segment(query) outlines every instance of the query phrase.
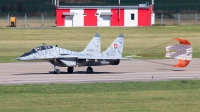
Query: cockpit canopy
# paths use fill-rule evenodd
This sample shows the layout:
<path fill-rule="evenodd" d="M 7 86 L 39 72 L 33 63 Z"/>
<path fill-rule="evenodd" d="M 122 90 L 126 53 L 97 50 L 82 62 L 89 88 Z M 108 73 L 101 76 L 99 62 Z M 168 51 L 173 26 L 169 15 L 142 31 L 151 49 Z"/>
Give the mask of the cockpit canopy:
<path fill-rule="evenodd" d="M 42 45 L 44 46 L 39 46 L 35 48 L 33 48 L 37 51 L 45 50 L 46 49 L 50 49 L 54 47 L 47 45 Z"/>
<path fill-rule="evenodd" d="M 27 52 L 26 52 L 21 56 L 19 57 L 24 57 L 38 52 L 44 50 L 48 49 L 52 49 L 53 47 L 54 46 L 46 45 L 42 45 L 44 46 L 39 46 L 32 49 L 31 51 Z"/>

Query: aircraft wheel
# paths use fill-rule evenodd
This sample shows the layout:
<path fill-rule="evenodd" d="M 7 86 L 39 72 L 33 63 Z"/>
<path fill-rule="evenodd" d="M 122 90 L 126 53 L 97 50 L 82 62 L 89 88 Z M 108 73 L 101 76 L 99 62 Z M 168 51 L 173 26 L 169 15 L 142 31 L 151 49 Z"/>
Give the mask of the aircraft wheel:
<path fill-rule="evenodd" d="M 60 74 L 60 70 L 59 69 L 55 69 L 54 72 L 56 74 Z"/>
<path fill-rule="evenodd" d="M 86 72 L 89 74 L 94 72 L 93 71 L 92 67 L 88 67 Z"/>
<path fill-rule="evenodd" d="M 69 72 L 67 73 L 73 73 L 74 69 L 74 67 L 68 67 L 67 71 Z"/>

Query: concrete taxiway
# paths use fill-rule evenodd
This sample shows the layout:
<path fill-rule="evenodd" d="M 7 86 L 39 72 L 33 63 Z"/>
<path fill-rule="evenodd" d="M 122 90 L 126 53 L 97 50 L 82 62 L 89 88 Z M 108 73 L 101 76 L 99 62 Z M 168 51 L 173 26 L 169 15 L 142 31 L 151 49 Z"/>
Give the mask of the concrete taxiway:
<path fill-rule="evenodd" d="M 93 66 L 94 73 L 90 74 L 86 74 L 86 67 L 74 67 L 74 73 L 71 74 L 67 73 L 67 68 L 61 67 L 56 67 L 61 70 L 61 74 L 53 74 L 53 65 L 47 62 L 30 62 L 8 63 L 0 63 L 0 84 L 30 84 L 53 83 L 83 83 L 106 82 L 114 82 L 137 81 L 143 81 L 178 80 L 183 79 L 200 80 L 200 59 L 193 59 L 187 67 L 183 68 L 176 68 L 171 66 L 177 63 L 177 59 L 172 59 L 168 60 L 152 60 L 155 62 L 150 62 L 138 60 L 134 60 L 122 61 L 119 65 L 115 66 L 108 65 L 108 66 Z"/>

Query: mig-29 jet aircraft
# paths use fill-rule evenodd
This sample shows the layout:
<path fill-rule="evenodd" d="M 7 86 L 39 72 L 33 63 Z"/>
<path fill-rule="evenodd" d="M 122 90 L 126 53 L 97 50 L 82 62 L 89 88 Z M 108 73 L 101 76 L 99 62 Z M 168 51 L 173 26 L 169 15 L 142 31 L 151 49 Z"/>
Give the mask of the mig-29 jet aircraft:
<path fill-rule="evenodd" d="M 100 36 L 99 34 L 95 34 L 95 35 L 86 47 L 82 52 L 77 52 L 62 48 L 57 46 L 58 45 L 54 46 L 44 44 L 41 46 L 36 47 L 34 48 L 29 52 L 24 53 L 24 54 L 17 58 L 17 60 L 25 61 L 40 60 L 46 60 L 50 62 L 50 63 L 54 65 L 54 73 L 59 75 L 60 71 L 59 69 L 56 69 L 56 66 L 63 67 L 68 67 L 67 71 L 69 72 L 67 73 L 73 73 L 74 69 L 74 67 L 78 66 L 79 67 L 84 66 L 88 66 L 87 70 L 85 71 L 88 73 L 93 73 L 93 70 L 91 66 L 111 65 L 117 65 L 120 63 L 120 59 L 124 59 L 126 58 L 122 58 L 123 47 L 124 43 L 124 35 L 122 34 L 119 35 L 107 49 L 103 52 L 101 52 L 101 47 Z"/>

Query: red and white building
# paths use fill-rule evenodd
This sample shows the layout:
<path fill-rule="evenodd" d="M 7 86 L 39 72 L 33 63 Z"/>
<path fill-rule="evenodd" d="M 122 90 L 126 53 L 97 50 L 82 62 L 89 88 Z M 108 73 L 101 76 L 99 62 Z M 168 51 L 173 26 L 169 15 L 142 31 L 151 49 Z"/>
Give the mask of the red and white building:
<path fill-rule="evenodd" d="M 56 26 L 59 27 L 77 27 L 94 26 L 99 27 L 108 26 L 106 27 L 113 26 L 129 27 L 144 26 L 152 26 L 153 23 L 154 25 L 155 17 L 153 11 L 154 2 L 152 0 L 152 4 L 150 5 L 145 4 L 141 4 L 137 6 L 120 6 L 120 2 L 119 1 L 119 6 L 58 6 L 59 2 L 57 1 L 55 2 L 56 8 Z"/>

